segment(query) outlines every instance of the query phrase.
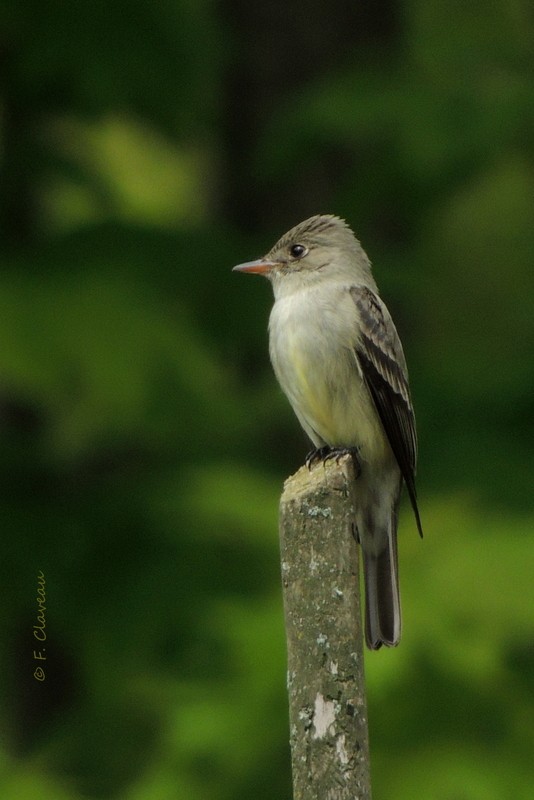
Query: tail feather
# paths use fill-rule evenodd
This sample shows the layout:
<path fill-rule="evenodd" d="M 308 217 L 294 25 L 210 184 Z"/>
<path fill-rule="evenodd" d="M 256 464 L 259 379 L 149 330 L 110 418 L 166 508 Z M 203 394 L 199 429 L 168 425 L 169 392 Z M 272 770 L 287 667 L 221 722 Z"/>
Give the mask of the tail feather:
<path fill-rule="evenodd" d="M 363 548 L 363 559 L 366 603 L 366 615 L 365 632 L 367 646 L 373 650 L 379 649 L 382 645 L 395 646 L 399 644 L 401 633 L 401 614 L 398 575 L 398 566 L 395 524 L 390 529 L 387 539 L 387 546 L 378 554 Z"/>

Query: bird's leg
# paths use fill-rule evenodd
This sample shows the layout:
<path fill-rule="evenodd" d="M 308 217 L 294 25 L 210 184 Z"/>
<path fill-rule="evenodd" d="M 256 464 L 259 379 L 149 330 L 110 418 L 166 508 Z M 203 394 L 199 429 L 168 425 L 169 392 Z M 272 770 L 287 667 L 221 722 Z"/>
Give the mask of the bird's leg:
<path fill-rule="evenodd" d="M 310 450 L 306 456 L 305 461 L 306 466 L 311 470 L 312 466 L 319 461 L 323 461 L 327 458 L 329 453 L 332 449 L 327 445 L 321 447 Z"/>

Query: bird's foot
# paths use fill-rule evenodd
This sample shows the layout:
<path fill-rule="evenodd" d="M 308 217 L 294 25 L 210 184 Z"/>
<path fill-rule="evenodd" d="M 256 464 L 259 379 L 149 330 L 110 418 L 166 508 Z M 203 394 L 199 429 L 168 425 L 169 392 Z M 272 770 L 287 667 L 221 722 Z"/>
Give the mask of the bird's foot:
<path fill-rule="evenodd" d="M 331 449 L 328 445 L 319 448 L 315 448 L 308 452 L 305 459 L 305 463 L 310 471 L 312 467 L 316 462 L 323 461 L 327 458 L 329 453 L 330 453 Z"/>
<path fill-rule="evenodd" d="M 350 455 L 352 459 L 355 468 L 356 478 L 361 474 L 361 466 L 358 457 L 358 447 L 338 447 L 322 446 L 324 447 L 314 449 L 307 454 L 305 461 L 306 466 L 311 469 L 314 464 L 319 461 L 324 462 L 334 458 L 337 464 L 341 458 L 346 455 Z"/>
<path fill-rule="evenodd" d="M 335 447 L 328 450 L 330 451 L 323 456 L 323 461 L 334 459 L 338 463 L 341 458 L 346 455 L 350 455 L 352 459 L 355 468 L 356 478 L 360 476 L 361 472 L 361 467 L 358 457 L 359 447 Z"/>

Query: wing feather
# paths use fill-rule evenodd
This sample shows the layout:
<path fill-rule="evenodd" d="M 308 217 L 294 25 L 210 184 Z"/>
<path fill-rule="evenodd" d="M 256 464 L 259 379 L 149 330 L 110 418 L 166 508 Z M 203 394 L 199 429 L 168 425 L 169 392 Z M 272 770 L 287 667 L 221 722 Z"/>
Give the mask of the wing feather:
<path fill-rule="evenodd" d="M 376 294 L 366 287 L 351 287 L 351 294 L 360 314 L 361 322 L 361 335 L 356 351 L 366 382 L 407 488 L 419 532 L 422 537 L 422 528 L 417 503 L 415 480 L 417 453 L 417 441 L 414 412 L 410 395 L 406 363 L 400 339 L 390 315 L 385 305 Z"/>

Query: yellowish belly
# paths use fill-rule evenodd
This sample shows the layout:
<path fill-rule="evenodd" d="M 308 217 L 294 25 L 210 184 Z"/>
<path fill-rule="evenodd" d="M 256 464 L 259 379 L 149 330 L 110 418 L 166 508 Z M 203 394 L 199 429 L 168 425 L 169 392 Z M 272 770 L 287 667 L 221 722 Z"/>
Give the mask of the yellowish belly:
<path fill-rule="evenodd" d="M 375 463 L 391 459 L 391 451 L 372 399 L 359 369 L 354 352 L 348 348 L 338 352 L 331 358 L 323 358 L 318 354 L 311 354 L 299 345 L 298 337 L 290 337 L 286 344 L 286 354 L 282 361 L 281 369 L 277 370 L 279 380 L 298 417 L 312 439 L 317 444 L 310 431 L 314 431 L 323 442 L 331 446 L 358 447 L 362 461 Z"/>

